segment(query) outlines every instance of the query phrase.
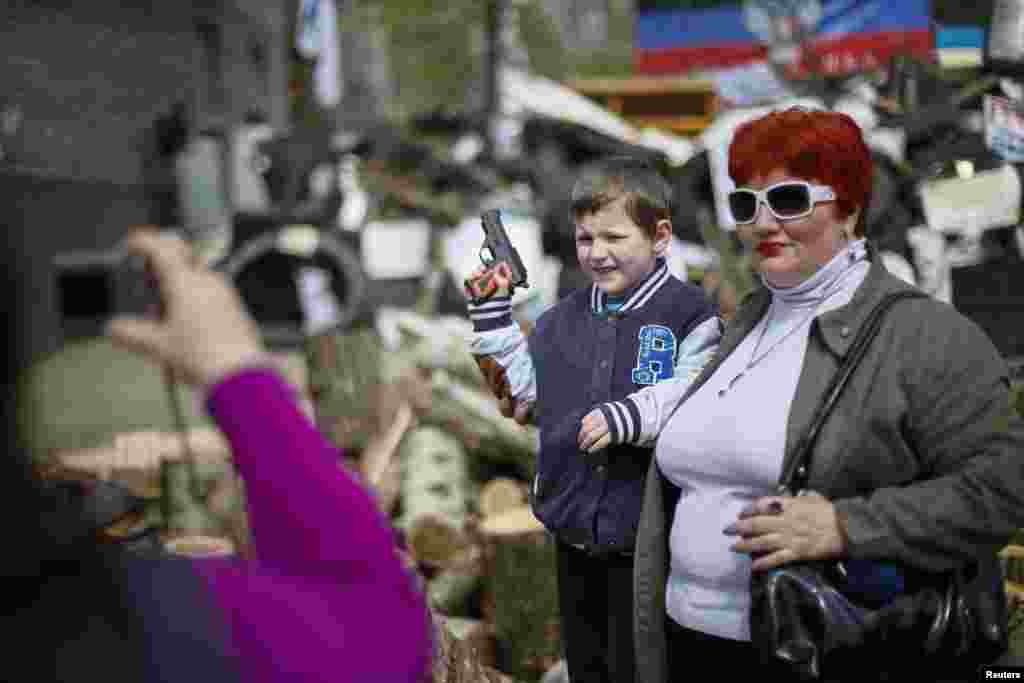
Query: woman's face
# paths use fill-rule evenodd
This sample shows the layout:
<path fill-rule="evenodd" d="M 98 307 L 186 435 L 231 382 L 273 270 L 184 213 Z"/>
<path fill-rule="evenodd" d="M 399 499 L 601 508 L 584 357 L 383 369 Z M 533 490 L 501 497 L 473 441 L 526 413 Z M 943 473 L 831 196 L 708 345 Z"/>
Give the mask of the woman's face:
<path fill-rule="evenodd" d="M 848 221 L 852 232 L 852 220 L 841 221 L 837 218 L 835 201 L 824 201 L 815 204 L 812 213 L 802 218 L 779 221 L 763 203 L 759 205 L 753 223 L 737 225 L 738 235 L 753 249 L 753 265 L 774 287 L 792 287 L 809 277 L 833 258 L 846 243 L 843 231 Z M 765 175 L 756 177 L 743 187 L 759 190 L 786 180 L 805 181 L 816 184 L 816 180 L 791 176 L 783 170 L 777 170 Z"/>

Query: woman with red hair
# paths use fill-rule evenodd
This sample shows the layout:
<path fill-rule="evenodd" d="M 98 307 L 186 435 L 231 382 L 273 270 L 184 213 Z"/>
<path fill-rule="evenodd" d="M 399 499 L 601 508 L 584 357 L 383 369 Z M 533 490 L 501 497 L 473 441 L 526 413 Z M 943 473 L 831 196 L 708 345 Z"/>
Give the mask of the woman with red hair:
<path fill-rule="evenodd" d="M 914 572 L 942 572 L 975 562 L 1003 600 L 996 553 L 1024 523 L 1024 421 L 1010 410 L 1008 368 L 985 333 L 949 305 L 924 296 L 899 300 L 888 313 L 818 435 L 810 461 L 805 496 L 778 496 L 783 473 L 838 367 L 870 313 L 887 294 L 914 288 L 887 272 L 863 234 L 872 183 L 872 159 L 855 122 L 843 113 L 791 109 L 772 113 L 741 126 L 730 145 L 729 172 L 737 186 L 728 199 L 742 240 L 753 249 L 753 264 L 764 285 L 739 307 L 715 354 L 674 410 L 664 417 L 648 477 L 636 549 L 635 578 L 637 681 L 667 683 L 708 666 L 738 680 L 795 677 L 782 661 L 765 657 L 751 640 L 751 575 L 797 561 L 836 559 L 870 561 L 900 567 L 874 583 L 875 598 L 884 601 L 900 593 Z M 842 671 L 823 671 L 826 680 L 888 680 L 901 657 L 895 652 L 891 662 L 863 661 Z M 904 680 L 970 680 L 975 671 L 928 671 L 929 661 L 911 661 Z"/>

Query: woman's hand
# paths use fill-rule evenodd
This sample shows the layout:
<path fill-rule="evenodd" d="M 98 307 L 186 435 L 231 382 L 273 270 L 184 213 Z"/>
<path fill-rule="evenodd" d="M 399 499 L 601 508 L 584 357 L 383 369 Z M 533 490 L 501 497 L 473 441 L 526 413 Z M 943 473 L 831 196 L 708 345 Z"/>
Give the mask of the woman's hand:
<path fill-rule="evenodd" d="M 724 534 L 741 536 L 741 540 L 732 546 L 732 550 L 755 556 L 752 566 L 753 571 L 767 570 L 794 561 L 827 559 L 843 556 L 846 550 L 845 539 L 834 507 L 830 501 L 814 491 L 794 497 L 764 497 L 755 501 L 740 513 L 738 519 L 724 530 Z"/>
<path fill-rule="evenodd" d="M 611 443 L 611 435 L 607 422 L 603 413 L 599 408 L 595 408 L 582 419 L 581 426 L 578 436 L 578 445 L 580 450 L 591 454 L 608 447 Z"/>
<path fill-rule="evenodd" d="M 233 370 L 264 362 L 264 351 L 257 327 L 246 311 L 237 292 L 222 275 L 196 264 L 190 247 L 178 237 L 163 235 L 149 229 L 139 229 L 127 238 L 125 245 L 129 252 L 145 257 L 157 281 L 164 308 L 163 318 L 159 319 L 122 316 L 111 321 L 107 331 L 115 343 L 168 365 L 188 382 L 201 387 L 208 387 Z"/>

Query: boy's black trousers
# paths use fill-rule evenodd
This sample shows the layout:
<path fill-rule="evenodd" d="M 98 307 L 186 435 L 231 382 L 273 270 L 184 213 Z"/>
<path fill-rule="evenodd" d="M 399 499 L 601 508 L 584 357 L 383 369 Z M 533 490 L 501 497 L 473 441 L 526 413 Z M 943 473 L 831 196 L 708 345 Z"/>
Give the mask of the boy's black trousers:
<path fill-rule="evenodd" d="M 634 683 L 635 665 L 633 631 L 633 556 L 624 554 L 594 555 L 558 540 L 557 545 L 557 570 L 562 640 L 571 683 Z"/>

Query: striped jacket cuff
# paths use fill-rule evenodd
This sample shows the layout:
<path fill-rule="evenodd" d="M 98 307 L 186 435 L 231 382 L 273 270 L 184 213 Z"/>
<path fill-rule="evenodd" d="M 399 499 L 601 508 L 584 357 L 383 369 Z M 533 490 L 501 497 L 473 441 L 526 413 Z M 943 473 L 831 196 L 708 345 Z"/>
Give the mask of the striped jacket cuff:
<path fill-rule="evenodd" d="M 639 410 L 637 406 L 632 400 L 628 398 L 620 402 L 611 402 L 600 404 L 599 408 L 602 412 L 608 425 L 612 444 L 631 443 L 637 443 L 640 437 L 642 424 Z"/>
<path fill-rule="evenodd" d="M 484 332 L 502 328 L 513 324 L 511 313 L 512 309 L 511 296 L 505 297 L 495 297 L 480 304 L 470 303 L 468 307 L 470 319 L 476 332 Z"/>

